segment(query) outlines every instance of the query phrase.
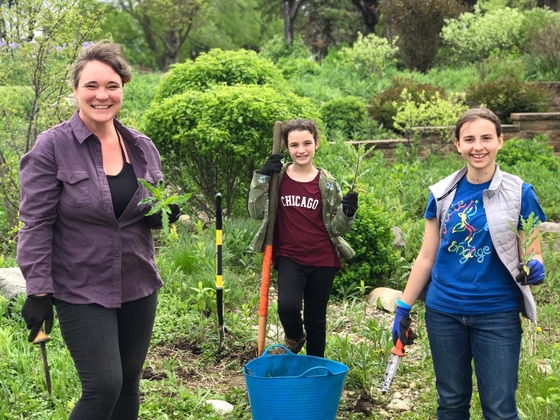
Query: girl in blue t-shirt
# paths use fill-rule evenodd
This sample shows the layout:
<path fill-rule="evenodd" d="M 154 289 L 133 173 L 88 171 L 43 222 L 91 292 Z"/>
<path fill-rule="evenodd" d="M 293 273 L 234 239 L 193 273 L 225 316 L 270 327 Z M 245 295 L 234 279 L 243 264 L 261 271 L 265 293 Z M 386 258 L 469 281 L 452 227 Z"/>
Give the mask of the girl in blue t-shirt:
<path fill-rule="evenodd" d="M 484 418 L 518 419 L 516 396 L 522 330 L 519 312 L 536 322 L 536 310 L 529 286 L 542 283 L 545 274 L 537 224 L 531 234 L 535 239 L 527 249 L 522 250 L 520 244 L 525 238 L 521 222 L 535 216 L 537 223 L 547 220 L 533 188 L 518 177 L 501 171 L 496 163 L 496 156 L 503 144 L 503 136 L 499 118 L 487 108 L 467 110 L 459 119 L 455 128 L 455 146 L 466 162 L 465 167 L 432 186 L 425 215 L 426 223 L 423 244 L 411 271 L 407 285 L 398 303 L 392 332 L 394 341 L 400 340 L 404 345 L 412 344 L 409 312 L 422 291 L 427 288 L 425 319 L 439 394 L 437 419 L 468 419 L 472 392 L 472 364 L 473 360 Z"/>

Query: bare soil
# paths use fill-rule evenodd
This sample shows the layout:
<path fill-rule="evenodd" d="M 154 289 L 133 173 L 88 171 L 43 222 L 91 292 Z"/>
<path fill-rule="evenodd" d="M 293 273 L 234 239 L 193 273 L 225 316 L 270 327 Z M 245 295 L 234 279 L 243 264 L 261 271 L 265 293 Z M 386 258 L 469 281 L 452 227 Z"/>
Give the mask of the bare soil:
<path fill-rule="evenodd" d="M 245 389 L 246 385 L 242 369 L 245 364 L 257 357 L 257 341 L 249 344 L 247 348 L 225 348 L 222 352 L 211 357 L 204 355 L 200 347 L 186 343 L 178 343 L 152 348 L 148 356 L 148 362 L 143 374 L 142 379 L 155 381 L 167 379 L 166 369 L 162 363 L 166 360 L 173 360 L 174 370 L 176 377 L 181 379 L 183 386 L 194 391 L 198 388 L 210 390 L 214 393 L 227 394 L 232 388 Z M 403 407 L 391 407 L 392 401 L 408 401 L 407 406 L 412 407 L 420 391 L 413 386 L 402 387 L 398 383 L 394 383 L 390 394 L 376 400 L 378 394 L 365 389 L 355 392 L 344 390 L 342 397 L 344 410 L 348 413 L 361 413 L 368 417 L 374 412 L 387 419 L 397 418 L 398 413 L 403 411 Z M 384 321 L 388 325 L 392 324 L 393 315 L 372 307 L 368 307 L 366 316 L 376 318 L 380 322 Z M 352 342 L 364 341 L 364 338 L 351 332 L 351 319 L 344 323 L 348 328 L 338 334 L 352 336 Z M 342 308 L 339 312 L 335 309 L 335 313 L 343 313 Z M 224 342 L 228 340 L 227 331 Z"/>

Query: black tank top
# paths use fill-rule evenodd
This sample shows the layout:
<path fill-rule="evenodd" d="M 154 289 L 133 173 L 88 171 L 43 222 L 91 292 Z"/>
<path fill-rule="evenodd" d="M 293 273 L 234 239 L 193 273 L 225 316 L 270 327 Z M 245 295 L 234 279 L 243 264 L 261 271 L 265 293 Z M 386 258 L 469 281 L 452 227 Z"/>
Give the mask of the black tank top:
<path fill-rule="evenodd" d="M 118 219 L 125 210 L 137 189 L 138 185 L 132 164 L 127 162 L 123 147 L 121 141 L 121 136 L 117 129 L 117 135 L 123 158 L 123 167 L 119 174 L 115 175 L 107 175 L 115 216 Z"/>

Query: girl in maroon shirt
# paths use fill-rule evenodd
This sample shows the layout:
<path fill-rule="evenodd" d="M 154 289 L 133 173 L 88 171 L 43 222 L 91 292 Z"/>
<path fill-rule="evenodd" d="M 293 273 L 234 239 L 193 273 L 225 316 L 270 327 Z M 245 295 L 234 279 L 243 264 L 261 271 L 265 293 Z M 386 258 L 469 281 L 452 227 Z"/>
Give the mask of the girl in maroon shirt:
<path fill-rule="evenodd" d="M 314 166 L 313 161 L 319 142 L 317 126 L 313 121 L 298 119 L 287 122 L 284 128 L 283 135 L 284 145 L 290 154 L 291 162 L 282 167 L 280 155 L 271 155 L 260 170 L 254 176 L 252 187 L 257 185 L 263 176 L 269 177 L 275 173 L 280 173 L 279 196 L 273 247 L 273 266 L 278 272 L 278 312 L 285 334 L 285 344 L 293 353 L 298 353 L 307 342 L 306 350 L 308 355 L 324 357 L 326 338 L 326 309 L 336 272 L 342 268 L 339 252 L 339 236 L 348 231 L 353 222 L 358 203 L 357 193 L 351 191 L 342 198 L 340 188 L 334 177 L 324 170 Z M 250 212 L 253 195 L 253 190 L 250 194 Z"/>

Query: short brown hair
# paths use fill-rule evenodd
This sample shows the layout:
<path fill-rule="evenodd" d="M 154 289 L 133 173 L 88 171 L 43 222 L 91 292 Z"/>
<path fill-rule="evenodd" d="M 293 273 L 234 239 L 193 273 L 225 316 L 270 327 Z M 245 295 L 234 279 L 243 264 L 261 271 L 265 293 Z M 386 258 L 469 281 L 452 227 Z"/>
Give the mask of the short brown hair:
<path fill-rule="evenodd" d="M 121 78 L 123 85 L 130 82 L 132 75 L 130 66 L 126 60 L 123 47 L 108 40 L 102 40 L 90 46 L 85 47 L 79 55 L 71 73 L 72 83 L 73 87 L 77 89 L 82 70 L 89 61 L 99 61 L 111 67 Z"/>
<path fill-rule="evenodd" d="M 290 132 L 295 131 L 309 131 L 313 136 L 316 144 L 319 138 L 319 133 L 318 126 L 316 122 L 312 120 L 298 118 L 286 122 L 283 127 L 283 133 L 282 137 L 284 146 L 288 149 L 288 136 Z"/>
<path fill-rule="evenodd" d="M 497 136 L 499 137 L 502 133 L 502 129 L 501 124 L 499 117 L 490 110 L 486 108 L 473 108 L 464 112 L 459 118 L 455 126 L 455 139 L 458 140 L 460 139 L 460 131 L 462 127 L 465 123 L 473 121 L 481 118 L 486 119 L 493 123 L 496 129 Z"/>

